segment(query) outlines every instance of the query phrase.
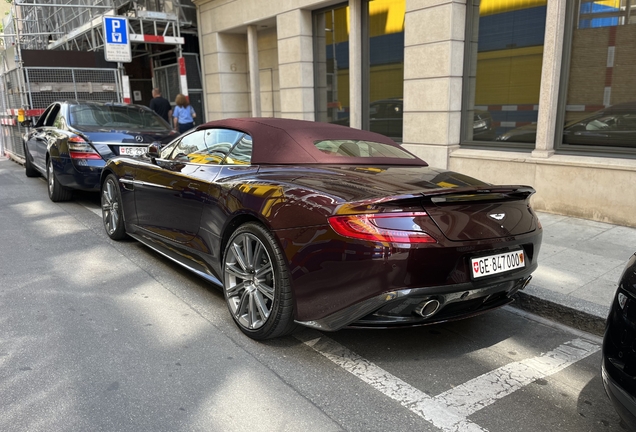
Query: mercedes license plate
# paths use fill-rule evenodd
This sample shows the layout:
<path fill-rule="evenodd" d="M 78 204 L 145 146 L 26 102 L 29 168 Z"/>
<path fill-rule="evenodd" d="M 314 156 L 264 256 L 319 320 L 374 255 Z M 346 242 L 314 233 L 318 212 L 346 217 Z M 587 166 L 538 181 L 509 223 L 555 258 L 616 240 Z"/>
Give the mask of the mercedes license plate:
<path fill-rule="evenodd" d="M 136 156 L 140 156 L 145 154 L 147 152 L 147 148 L 145 146 L 139 147 L 125 147 L 121 146 L 119 149 L 120 151 L 120 155 Z"/>
<path fill-rule="evenodd" d="M 472 272 L 473 278 L 478 278 L 506 272 L 525 267 L 525 255 L 522 249 L 504 253 L 476 258 L 472 258 Z"/>

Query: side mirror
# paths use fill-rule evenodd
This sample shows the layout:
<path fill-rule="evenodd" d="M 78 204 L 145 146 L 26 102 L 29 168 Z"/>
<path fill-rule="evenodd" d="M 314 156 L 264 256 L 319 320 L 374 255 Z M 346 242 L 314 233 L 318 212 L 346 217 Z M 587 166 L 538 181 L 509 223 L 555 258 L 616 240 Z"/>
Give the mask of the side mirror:
<path fill-rule="evenodd" d="M 148 146 L 147 155 L 151 158 L 159 158 L 160 156 L 160 147 L 158 144 L 154 143 Z"/>
<path fill-rule="evenodd" d="M 155 163 L 155 159 L 156 159 L 162 155 L 159 152 L 161 151 L 161 147 L 158 143 L 153 143 L 148 146 L 148 156 L 151 160 L 152 158 L 152 163 Z"/>
<path fill-rule="evenodd" d="M 20 125 L 24 127 L 31 127 L 32 125 L 32 121 L 31 119 L 27 119 L 20 122 Z"/>

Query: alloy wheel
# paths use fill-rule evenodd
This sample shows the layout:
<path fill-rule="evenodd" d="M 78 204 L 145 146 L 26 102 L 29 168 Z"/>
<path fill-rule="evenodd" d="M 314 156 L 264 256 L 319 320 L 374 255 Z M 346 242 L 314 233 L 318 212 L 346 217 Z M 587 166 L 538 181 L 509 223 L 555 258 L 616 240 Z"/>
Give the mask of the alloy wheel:
<path fill-rule="evenodd" d="M 50 195 L 53 195 L 55 190 L 55 177 L 53 169 L 53 165 L 51 161 L 49 160 L 47 164 L 47 176 L 49 192 Z"/>
<path fill-rule="evenodd" d="M 254 235 L 250 233 L 242 233 L 232 239 L 225 262 L 225 288 L 227 302 L 231 312 L 238 323 L 243 327 L 249 330 L 255 330 L 262 327 L 270 316 L 274 302 L 276 286 L 274 268 L 269 255 L 263 243 Z"/>
<path fill-rule="evenodd" d="M 112 180 L 108 179 L 102 191 L 102 213 L 105 227 L 108 234 L 111 235 L 116 231 L 119 225 L 120 215 L 120 209 L 119 196 L 116 190 L 116 186 Z"/>

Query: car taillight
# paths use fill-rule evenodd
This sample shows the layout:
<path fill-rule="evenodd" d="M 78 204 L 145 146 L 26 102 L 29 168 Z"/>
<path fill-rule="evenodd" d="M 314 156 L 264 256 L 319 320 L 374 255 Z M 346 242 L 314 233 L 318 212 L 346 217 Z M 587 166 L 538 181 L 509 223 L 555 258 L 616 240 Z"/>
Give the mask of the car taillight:
<path fill-rule="evenodd" d="M 422 229 L 420 222 L 422 218 L 429 218 L 426 212 L 410 212 L 408 213 L 390 213 L 368 214 L 333 216 L 328 219 L 330 226 L 339 234 L 345 237 L 364 240 L 395 243 L 438 243 L 433 237 Z"/>
<path fill-rule="evenodd" d="M 72 135 L 68 140 L 69 155 L 73 159 L 102 159 L 101 155 L 89 144 L 80 136 L 76 135 Z"/>

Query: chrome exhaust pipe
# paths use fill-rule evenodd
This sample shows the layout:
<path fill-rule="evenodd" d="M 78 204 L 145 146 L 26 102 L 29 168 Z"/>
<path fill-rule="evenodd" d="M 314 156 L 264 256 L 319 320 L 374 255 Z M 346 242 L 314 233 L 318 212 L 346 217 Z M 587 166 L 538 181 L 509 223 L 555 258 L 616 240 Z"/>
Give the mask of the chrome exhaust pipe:
<path fill-rule="evenodd" d="M 419 304 L 415 309 L 416 313 L 424 318 L 428 318 L 436 314 L 439 310 L 441 305 L 439 301 L 435 299 L 430 299 Z"/>
<path fill-rule="evenodd" d="M 532 277 L 531 275 L 527 277 L 527 278 L 523 283 L 522 287 L 519 289 L 521 290 L 525 289 L 528 284 L 529 284 L 532 279 Z"/>

